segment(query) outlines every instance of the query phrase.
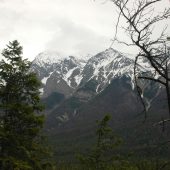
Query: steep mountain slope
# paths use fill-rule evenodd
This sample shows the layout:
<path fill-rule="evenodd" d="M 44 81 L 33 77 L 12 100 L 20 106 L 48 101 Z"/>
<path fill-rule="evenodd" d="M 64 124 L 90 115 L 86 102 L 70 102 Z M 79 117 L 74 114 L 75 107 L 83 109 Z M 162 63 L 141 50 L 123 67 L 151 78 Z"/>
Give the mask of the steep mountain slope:
<path fill-rule="evenodd" d="M 85 102 L 81 100 L 75 95 L 74 95 L 70 98 L 66 100 L 55 110 L 49 115 L 48 119 L 48 123 L 49 127 L 56 128 L 63 126 L 63 127 L 72 125 L 73 126 L 75 126 L 75 120 L 79 122 L 82 121 L 85 125 L 88 121 L 87 119 L 94 121 L 102 117 L 105 113 L 109 113 L 114 115 L 114 117 L 116 121 L 119 116 L 123 119 L 125 119 L 125 116 L 130 114 L 128 113 L 135 113 L 142 110 L 142 106 L 141 106 L 139 101 L 137 98 L 137 96 L 132 89 L 130 84 L 129 83 L 130 78 L 124 76 L 121 78 L 117 78 L 112 81 L 101 93 L 95 96 L 90 100 Z M 123 114 L 124 116 L 121 115 Z"/>
<path fill-rule="evenodd" d="M 84 68 L 83 73 L 82 71 L 83 78 L 81 82 L 81 84 L 84 84 L 90 80 L 94 80 L 97 82 L 96 87 L 96 91 L 97 93 L 102 91 L 111 81 L 113 78 L 120 77 L 124 75 L 128 75 L 127 76 L 132 78 L 133 80 L 133 69 L 134 61 L 131 59 L 124 56 L 124 55 L 117 51 L 111 48 L 110 48 L 90 58 Z"/>
<path fill-rule="evenodd" d="M 148 113 L 147 120 L 145 120 L 145 116 L 143 112 L 143 108 L 137 96 L 129 83 L 130 79 L 125 76 L 123 77 L 114 79 L 102 92 L 94 97 L 90 100 L 86 102 L 82 102 L 77 98 L 73 96 L 69 99 L 65 100 L 59 107 L 51 112 L 47 118 L 46 125 L 46 130 L 51 140 L 53 146 L 57 148 L 53 150 L 56 151 L 56 156 L 63 156 L 63 158 L 60 157 L 59 159 L 72 159 L 73 155 L 79 152 L 84 152 L 88 150 L 90 146 L 94 143 L 95 139 L 96 124 L 96 120 L 101 120 L 104 115 L 109 114 L 113 117 L 110 123 L 115 133 L 121 137 L 124 142 L 122 146 L 123 148 L 119 150 L 124 155 L 128 153 L 133 151 L 137 156 L 153 156 L 158 155 L 165 156 L 169 154 L 162 149 L 159 153 L 152 152 L 155 151 L 154 147 L 159 143 L 164 143 L 170 136 L 168 135 L 170 131 L 168 125 L 167 128 L 166 133 L 162 133 L 160 126 L 154 126 L 152 125 L 161 120 L 161 117 L 167 117 L 167 105 L 165 108 L 165 104 L 162 99 L 166 96 L 159 96 L 162 103 L 154 100 L 155 105 L 156 109 L 151 109 Z"/>

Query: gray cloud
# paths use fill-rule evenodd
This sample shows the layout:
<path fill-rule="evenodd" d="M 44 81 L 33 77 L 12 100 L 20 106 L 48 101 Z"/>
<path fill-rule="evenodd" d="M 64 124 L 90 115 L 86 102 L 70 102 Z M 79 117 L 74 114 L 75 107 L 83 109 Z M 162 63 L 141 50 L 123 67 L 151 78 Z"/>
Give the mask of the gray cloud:
<path fill-rule="evenodd" d="M 39 52 L 46 50 L 54 50 L 58 51 L 64 55 L 75 55 L 84 55 L 88 53 L 95 53 L 103 50 L 110 46 L 110 40 L 114 34 L 114 30 L 117 16 L 111 2 L 108 2 L 104 4 L 100 4 L 103 0 L 94 1 L 90 0 L 32 0 L 0 0 L 0 45 L 0 49 L 3 49 L 8 42 L 14 39 L 18 39 L 24 47 L 24 55 L 32 60 Z M 124 48 L 117 46 L 114 47 L 121 50 Z"/>
<path fill-rule="evenodd" d="M 101 50 L 107 47 L 109 41 L 109 37 L 111 37 L 113 29 L 112 28 L 112 22 L 109 18 L 109 16 L 112 16 L 108 9 L 112 12 L 112 8 L 108 5 L 103 6 L 99 3 L 94 3 L 94 1 L 88 0 L 84 1 L 84 0 L 69 0 L 41 0 L 37 1 L 33 0 L 6 0 L 4 1 L 0 0 L 0 24 L 1 22 L 0 33 L 1 38 L 0 45 L 0 49 L 4 48 L 6 44 L 14 39 L 18 39 L 24 47 L 24 55 L 32 59 L 40 52 L 46 50 L 57 50 L 64 54 L 78 54 L 93 53 Z M 105 13 L 107 9 L 108 13 Z"/>
<path fill-rule="evenodd" d="M 108 47 L 110 42 L 110 38 L 105 36 L 102 36 L 96 33 L 92 30 L 90 29 L 77 24 L 71 21 L 66 19 L 63 19 L 58 22 L 57 23 L 56 29 L 58 26 L 58 31 L 56 31 L 53 35 L 52 39 L 47 43 L 47 49 L 55 50 L 65 55 L 80 55 L 90 53 L 95 53 Z"/>

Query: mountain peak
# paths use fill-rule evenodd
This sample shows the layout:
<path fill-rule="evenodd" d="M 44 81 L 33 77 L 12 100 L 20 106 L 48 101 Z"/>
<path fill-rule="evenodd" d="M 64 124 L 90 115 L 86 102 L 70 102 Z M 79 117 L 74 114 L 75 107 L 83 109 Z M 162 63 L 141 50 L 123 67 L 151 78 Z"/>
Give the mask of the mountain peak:
<path fill-rule="evenodd" d="M 38 64 L 38 65 L 43 66 L 45 64 L 49 64 L 49 65 L 51 64 L 60 62 L 60 61 L 65 59 L 67 57 L 63 56 L 57 52 L 48 51 L 44 51 L 44 52 L 39 53 L 35 59 L 34 59 L 33 63 Z"/>
<path fill-rule="evenodd" d="M 108 53 L 118 53 L 118 51 L 110 47 L 111 48 L 106 49 L 105 52 Z"/>

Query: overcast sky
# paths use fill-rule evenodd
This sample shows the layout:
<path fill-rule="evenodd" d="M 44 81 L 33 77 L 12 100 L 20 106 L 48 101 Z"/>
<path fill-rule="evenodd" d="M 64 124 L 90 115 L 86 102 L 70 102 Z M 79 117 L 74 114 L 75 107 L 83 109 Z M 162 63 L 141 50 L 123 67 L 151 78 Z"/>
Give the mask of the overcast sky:
<path fill-rule="evenodd" d="M 56 51 L 62 55 L 79 55 L 94 54 L 103 50 L 109 47 L 112 39 L 114 35 L 115 26 L 117 15 L 112 3 L 111 2 L 101 3 L 106 1 L 104 0 L 34 0 L 0 0 L 0 50 L 3 49 L 8 42 L 17 39 L 21 43 L 24 48 L 24 56 L 28 57 L 31 61 L 38 53 L 48 50 L 52 51 Z M 168 0 L 164 0 L 165 4 L 170 4 Z M 122 50 L 119 46 L 115 46 L 118 50 Z"/>

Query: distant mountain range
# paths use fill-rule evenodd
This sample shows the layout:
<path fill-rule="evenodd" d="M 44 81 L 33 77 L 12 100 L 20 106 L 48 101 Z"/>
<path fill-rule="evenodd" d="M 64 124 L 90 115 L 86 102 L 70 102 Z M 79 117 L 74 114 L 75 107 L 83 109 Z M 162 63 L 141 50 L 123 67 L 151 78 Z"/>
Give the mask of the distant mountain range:
<path fill-rule="evenodd" d="M 90 100 L 94 96 L 98 94 L 104 90 L 114 79 L 118 78 L 125 77 L 129 78 L 129 84 L 134 91 L 134 61 L 130 55 L 126 55 L 119 52 L 111 48 L 110 48 L 94 56 L 80 57 L 78 58 L 73 56 L 63 57 L 56 53 L 48 52 L 41 53 L 37 56 L 33 62 L 32 66 L 32 70 L 36 72 L 38 76 L 42 83 L 42 88 L 40 89 L 42 98 L 47 98 L 52 94 L 54 98 L 54 93 L 61 94 L 63 99 L 69 98 L 73 95 L 78 95 L 83 100 Z M 148 64 L 142 61 L 138 66 L 138 70 L 144 73 L 152 73 Z M 151 96 L 151 98 L 146 98 L 146 103 L 150 108 L 150 103 L 155 96 Z M 91 91 L 83 93 L 83 88 L 91 88 Z M 142 86 L 144 93 L 147 84 L 150 88 L 150 81 L 148 83 Z"/>
<path fill-rule="evenodd" d="M 46 106 L 45 112 L 47 116 L 47 119 L 45 129 L 51 137 L 52 142 L 54 146 L 59 145 L 62 152 L 63 147 L 70 152 L 74 150 L 78 149 L 73 147 L 71 151 L 69 145 L 74 141 L 84 146 L 84 144 L 93 140 L 93 134 L 95 127 L 95 121 L 100 119 L 107 113 L 112 114 L 112 127 L 126 140 L 128 146 L 133 140 L 134 146 L 138 147 L 139 140 L 145 138 L 145 130 L 151 127 L 153 123 L 159 120 L 163 117 L 167 117 L 167 107 L 166 102 L 162 102 L 166 97 L 163 89 L 160 85 L 150 81 L 140 82 L 142 91 L 142 96 L 147 107 L 148 111 L 152 118 L 146 125 L 145 128 L 142 124 L 144 117 L 143 109 L 137 94 L 134 82 L 134 60 L 130 55 L 124 54 L 113 49 L 110 48 L 93 56 L 79 57 L 70 56 L 66 57 L 63 57 L 56 53 L 47 52 L 41 53 L 36 57 L 32 64 L 32 71 L 36 72 L 38 77 L 42 83 L 41 92 L 42 100 Z M 152 71 L 148 63 L 142 61 L 138 64 L 137 69 L 144 74 L 148 74 L 152 75 Z M 158 127 L 149 130 L 155 134 L 150 136 L 147 133 L 146 141 L 151 140 L 151 136 L 157 136 L 160 132 Z M 135 140 L 135 135 L 141 135 L 141 138 Z M 62 145 L 65 140 L 66 145 Z M 151 104 L 155 106 L 152 109 Z M 67 135 L 67 141 L 65 139 Z"/>

